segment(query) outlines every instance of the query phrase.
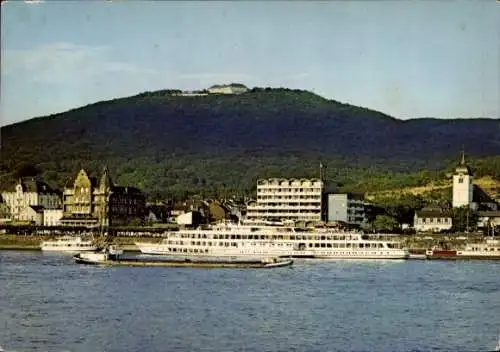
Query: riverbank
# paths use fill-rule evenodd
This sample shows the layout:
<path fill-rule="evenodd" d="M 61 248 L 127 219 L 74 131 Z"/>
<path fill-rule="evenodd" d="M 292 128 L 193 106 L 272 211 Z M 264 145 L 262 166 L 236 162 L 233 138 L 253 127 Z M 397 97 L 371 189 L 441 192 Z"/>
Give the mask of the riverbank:
<path fill-rule="evenodd" d="M 0 234 L 0 250 L 40 250 L 40 243 L 45 240 L 53 238 L 53 236 L 22 236 L 10 234 Z M 111 244 L 117 245 L 121 247 L 124 251 L 131 252 L 138 252 L 138 250 L 134 243 L 135 242 L 141 240 L 143 241 L 148 240 L 153 240 L 148 238 L 121 237 L 117 237 L 112 240 Z M 104 242 L 103 240 L 99 242 Z"/>
<path fill-rule="evenodd" d="M 0 250 L 40 250 L 40 243 L 44 238 L 41 236 L 20 236 L 8 234 L 2 234 L 0 237 Z"/>
<path fill-rule="evenodd" d="M 425 250 L 437 246 L 447 248 L 462 248 L 468 243 L 475 243 L 483 241 L 483 236 L 469 234 L 467 237 L 460 235 L 433 235 L 421 236 L 417 235 L 407 236 L 399 236 L 392 239 L 394 240 L 401 241 L 404 247 L 409 248 L 411 253 L 418 254 L 424 254 Z M 40 242 L 53 238 L 53 236 L 30 236 L 7 234 L 0 234 L 0 250 L 40 250 Z M 110 243 L 121 247 L 124 251 L 133 252 L 138 252 L 138 248 L 133 244 L 136 242 L 160 242 L 163 238 L 155 237 L 113 237 Z M 96 241 L 104 243 L 109 238 L 97 238 Z"/>

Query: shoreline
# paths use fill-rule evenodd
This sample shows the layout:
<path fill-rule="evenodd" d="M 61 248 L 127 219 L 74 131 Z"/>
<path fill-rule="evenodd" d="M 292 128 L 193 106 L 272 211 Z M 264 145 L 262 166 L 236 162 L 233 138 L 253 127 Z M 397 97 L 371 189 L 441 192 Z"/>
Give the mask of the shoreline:
<path fill-rule="evenodd" d="M 0 234 L 0 250 L 40 251 L 41 251 L 40 244 L 43 241 L 55 237 L 53 236 L 26 236 L 10 234 Z M 458 241 L 452 237 L 444 238 L 436 237 L 431 240 L 417 239 L 413 237 L 406 238 L 399 238 L 406 248 L 408 248 L 411 254 L 415 254 L 419 255 L 425 254 L 425 251 L 433 246 L 438 244 L 447 246 L 451 248 L 453 247 L 462 246 L 467 243 L 463 241 Z M 126 252 L 140 252 L 138 248 L 136 247 L 135 242 L 142 242 L 147 241 L 156 242 L 160 240 L 155 237 L 113 237 L 111 244 L 119 246 Z M 101 238 L 99 242 L 104 242 L 104 238 Z M 478 240 L 470 238 L 472 242 Z"/>
<path fill-rule="evenodd" d="M 0 234 L 0 251 L 5 250 L 33 251 L 41 251 L 40 244 L 42 241 L 47 240 L 54 237 L 52 236 L 21 236 L 10 234 Z M 134 242 L 140 239 L 135 238 L 117 237 L 119 238 L 114 238 L 112 244 L 122 247 L 124 251 L 129 252 L 139 252 L 138 248 L 135 246 Z"/>
<path fill-rule="evenodd" d="M 27 245 L 12 245 L 0 244 L 0 251 L 4 250 L 23 251 L 41 251 L 40 247 L 39 246 Z"/>

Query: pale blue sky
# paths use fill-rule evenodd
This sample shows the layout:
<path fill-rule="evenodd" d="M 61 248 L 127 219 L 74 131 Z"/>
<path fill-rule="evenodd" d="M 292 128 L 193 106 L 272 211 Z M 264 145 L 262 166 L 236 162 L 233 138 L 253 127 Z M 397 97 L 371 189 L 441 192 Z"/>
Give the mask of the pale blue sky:
<path fill-rule="evenodd" d="M 402 119 L 417 117 L 500 117 L 500 4 L 493 1 L 465 1 L 279 2 L 159 2 L 119 1 L 58 2 L 52 1 L 29 3 L 10 1 L 1 5 L 1 125 L 47 114 L 63 111 L 97 101 L 136 94 L 143 91 L 172 88 L 201 89 L 217 83 L 240 82 L 250 87 L 265 86 L 307 89 L 330 99 L 375 109 Z"/>

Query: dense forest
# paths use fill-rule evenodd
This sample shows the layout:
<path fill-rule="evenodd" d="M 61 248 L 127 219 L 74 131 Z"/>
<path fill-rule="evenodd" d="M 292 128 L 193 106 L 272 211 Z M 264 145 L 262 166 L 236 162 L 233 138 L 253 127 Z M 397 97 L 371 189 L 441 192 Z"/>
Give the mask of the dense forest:
<path fill-rule="evenodd" d="M 252 194 L 257 177 L 319 177 L 319 163 L 325 164 L 324 175 L 339 189 L 350 191 L 368 191 L 426 184 L 431 180 L 443 178 L 457 162 L 463 147 L 477 174 L 487 174 L 500 179 L 500 119 L 415 119 L 402 121 L 379 112 L 326 99 L 306 91 L 284 89 L 256 88 L 241 95 L 215 95 L 187 97 L 172 95 L 178 91 L 168 90 L 142 93 L 135 96 L 105 101 L 57 114 L 2 127 L 1 131 L 2 143 L 0 167 L 0 183 L 3 188 L 10 187 L 18 177 L 40 173 L 49 184 L 59 189 L 72 180 L 79 169 L 83 167 L 96 177 L 107 164 L 117 184 L 140 186 L 150 199 L 181 198 L 191 194 L 226 196 Z"/>

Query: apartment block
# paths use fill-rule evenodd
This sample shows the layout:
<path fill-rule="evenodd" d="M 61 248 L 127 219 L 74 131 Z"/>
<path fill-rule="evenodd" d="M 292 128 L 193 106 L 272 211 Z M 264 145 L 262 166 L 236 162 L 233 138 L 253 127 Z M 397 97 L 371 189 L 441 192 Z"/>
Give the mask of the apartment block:
<path fill-rule="evenodd" d="M 366 218 L 365 209 L 365 204 L 363 195 L 347 193 L 340 194 L 328 194 L 326 198 L 327 200 L 327 222 L 341 222 L 353 225 L 361 225 Z"/>
<path fill-rule="evenodd" d="M 307 221 L 318 222 L 322 220 L 322 214 L 323 204 L 322 200 L 323 188 L 323 182 L 319 179 L 289 179 L 274 178 L 270 179 L 261 179 L 257 181 L 257 200 L 247 206 L 246 222 L 273 221 Z"/>

